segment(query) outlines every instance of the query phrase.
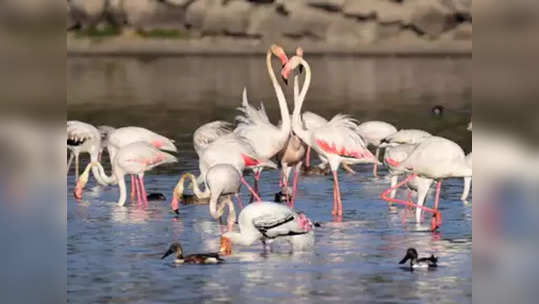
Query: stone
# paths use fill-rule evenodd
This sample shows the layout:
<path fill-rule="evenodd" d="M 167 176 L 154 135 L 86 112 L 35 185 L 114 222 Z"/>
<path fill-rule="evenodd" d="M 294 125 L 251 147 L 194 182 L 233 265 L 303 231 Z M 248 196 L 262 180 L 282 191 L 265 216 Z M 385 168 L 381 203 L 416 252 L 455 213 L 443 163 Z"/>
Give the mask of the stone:
<path fill-rule="evenodd" d="M 412 13 L 410 17 L 410 23 L 415 29 L 432 37 L 436 37 L 448 30 L 456 26 L 456 21 L 454 13 L 450 8 L 437 1 L 427 0 L 416 0 L 409 5 L 409 8 Z"/>
<path fill-rule="evenodd" d="M 287 26 L 288 17 L 281 14 L 277 13 L 277 5 L 273 5 L 269 6 L 265 5 L 263 6 L 256 6 L 251 13 L 247 34 L 250 36 L 254 36 L 263 37 L 265 41 L 279 40 L 282 36 Z"/>
<path fill-rule="evenodd" d="M 246 35 L 248 31 L 250 14 L 253 7 L 251 3 L 244 1 L 232 1 L 223 6 L 217 5 L 213 5 L 208 9 L 204 18 L 202 29 L 204 34 L 225 34 L 223 33 L 238 35 Z"/>
<path fill-rule="evenodd" d="M 344 8 L 343 7 L 347 0 L 308 0 L 307 3 L 311 6 L 318 8 L 324 9 L 330 11 L 340 11 Z"/>
<path fill-rule="evenodd" d="M 312 8 L 308 6 L 297 6 L 291 8 L 290 14 L 287 18 L 287 25 L 284 29 L 284 34 L 294 37 L 300 37 L 307 36 L 316 39 L 325 39 L 329 26 L 334 18 L 337 18 L 338 15 L 334 14 L 329 14 L 317 9 Z"/>
<path fill-rule="evenodd" d="M 68 2 L 69 13 L 74 21 L 84 28 L 95 27 L 103 19 L 105 11 L 105 7 L 106 3 L 105 0 L 72 0 Z"/>
<path fill-rule="evenodd" d="M 472 41 L 472 24 L 468 22 L 467 22 L 457 25 L 457 27 L 452 31 L 453 33 L 452 38 L 455 40 L 461 40 Z"/>
<path fill-rule="evenodd" d="M 193 3 L 187 7 L 185 15 L 185 24 L 189 27 L 196 29 L 202 29 L 203 24 L 206 13 L 212 6 L 220 4 L 215 0 L 198 0 Z"/>
<path fill-rule="evenodd" d="M 406 23 L 410 17 L 410 12 L 407 7 L 399 3 L 387 0 L 348 0 L 343 8 L 343 12 L 346 16 L 355 17 L 362 19 L 376 19 L 382 23 L 392 23 L 401 22 Z"/>
<path fill-rule="evenodd" d="M 128 1 L 123 1 L 123 9 L 127 19 L 127 23 L 135 28 L 140 29 L 169 28 L 176 28 L 183 27 L 185 16 L 185 9 L 182 7 L 178 7 L 156 0 L 130 0 Z"/>
<path fill-rule="evenodd" d="M 326 40 L 329 44 L 350 47 L 360 44 L 369 44 L 376 40 L 376 22 L 361 22 L 349 18 L 341 17 L 334 20 L 330 25 L 327 32 L 327 36 Z"/>

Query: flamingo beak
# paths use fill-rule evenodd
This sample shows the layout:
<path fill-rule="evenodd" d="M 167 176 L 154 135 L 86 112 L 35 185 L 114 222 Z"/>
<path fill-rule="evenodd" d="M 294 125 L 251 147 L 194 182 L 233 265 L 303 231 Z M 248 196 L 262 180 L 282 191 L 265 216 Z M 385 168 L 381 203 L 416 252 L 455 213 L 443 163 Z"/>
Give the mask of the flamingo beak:
<path fill-rule="evenodd" d="M 284 77 L 282 77 L 282 79 L 286 86 L 287 85 L 288 87 L 288 79 Z"/>
<path fill-rule="evenodd" d="M 224 237 L 221 237 L 221 244 L 219 252 L 222 255 L 230 255 L 232 252 L 232 243 L 230 239 L 226 237 L 222 236 Z"/>
<path fill-rule="evenodd" d="M 179 201 L 176 195 L 177 194 L 173 194 L 173 198 L 171 203 L 171 207 L 173 211 L 176 215 L 179 215 Z"/>

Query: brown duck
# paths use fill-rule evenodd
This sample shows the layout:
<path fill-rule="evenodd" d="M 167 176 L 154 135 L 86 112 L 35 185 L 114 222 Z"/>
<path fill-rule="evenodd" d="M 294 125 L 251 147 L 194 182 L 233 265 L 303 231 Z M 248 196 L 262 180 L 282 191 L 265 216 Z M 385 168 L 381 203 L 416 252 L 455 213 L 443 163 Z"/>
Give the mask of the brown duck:
<path fill-rule="evenodd" d="M 183 250 L 179 242 L 174 242 L 169 248 L 165 254 L 160 258 L 163 259 L 172 253 L 176 253 L 176 257 L 174 262 L 178 264 L 218 264 L 224 262 L 220 257 L 218 253 L 208 253 L 192 254 L 185 256 L 183 254 Z"/>

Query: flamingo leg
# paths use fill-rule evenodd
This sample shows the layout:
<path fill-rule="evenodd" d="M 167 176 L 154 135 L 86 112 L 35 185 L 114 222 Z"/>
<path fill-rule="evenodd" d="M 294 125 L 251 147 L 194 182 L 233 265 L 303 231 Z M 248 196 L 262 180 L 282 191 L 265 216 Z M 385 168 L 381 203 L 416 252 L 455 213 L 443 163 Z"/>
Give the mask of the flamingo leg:
<path fill-rule="evenodd" d="M 289 172 L 287 168 L 285 168 L 285 171 L 283 175 L 283 187 L 281 187 L 281 192 L 283 189 L 285 190 L 284 193 L 285 194 L 287 203 L 290 205 L 290 195 L 288 189 L 288 176 Z"/>
<path fill-rule="evenodd" d="M 259 202 L 261 202 L 261 198 L 260 197 L 246 181 L 243 177 L 241 177 L 241 181 L 248 189 L 251 193 L 252 194 L 252 198 L 254 198 Z"/>
<path fill-rule="evenodd" d="M 441 180 L 437 182 L 436 191 L 435 201 L 434 206 L 434 211 L 435 211 L 431 227 L 433 231 L 437 229 L 441 224 L 442 222 L 441 214 L 438 210 L 439 200 L 439 198 L 441 190 L 442 180 Z"/>
<path fill-rule="evenodd" d="M 244 208 L 241 198 L 239 191 L 236 195 L 237 201 L 240 208 L 242 209 Z"/>
<path fill-rule="evenodd" d="M 136 194 L 137 196 L 138 206 L 141 206 L 143 202 L 141 192 L 141 185 L 139 185 L 139 181 L 138 178 L 134 177 L 135 182 Z"/>
<path fill-rule="evenodd" d="M 135 202 L 135 197 L 136 185 L 135 180 L 133 175 L 132 174 L 130 175 L 131 181 L 131 190 L 130 195 L 131 203 L 134 204 Z"/>
<path fill-rule="evenodd" d="M 309 145 L 307 148 L 305 159 L 305 164 L 306 168 L 309 168 L 310 166 L 310 160 L 311 148 Z"/>
<path fill-rule="evenodd" d="M 70 156 L 68 160 L 67 166 L 67 170 L 66 174 L 70 173 L 69 172 L 70 167 L 74 158 L 74 154 L 71 150 L 70 152 Z"/>
<path fill-rule="evenodd" d="M 294 207 L 297 190 L 297 186 L 299 174 L 301 167 L 302 163 L 300 162 L 295 166 L 294 170 L 293 189 L 292 193 L 292 197 L 290 206 L 293 207 Z"/>
<path fill-rule="evenodd" d="M 337 169 L 336 171 L 333 171 L 334 183 L 335 194 L 334 205 L 336 208 L 334 215 L 342 216 L 342 203 L 340 189 L 339 185 Z"/>
<path fill-rule="evenodd" d="M 142 176 L 138 176 L 141 187 L 141 193 L 143 201 L 145 205 L 145 207 L 148 207 L 149 203 L 147 199 L 147 194 L 144 183 L 144 180 Z"/>
<path fill-rule="evenodd" d="M 76 180 L 78 180 L 79 176 L 79 155 L 77 152 L 75 155 L 75 161 L 76 173 L 75 171 L 76 176 Z"/>
<path fill-rule="evenodd" d="M 344 164 L 344 162 L 342 165 L 346 172 L 347 171 L 349 174 L 354 175 L 356 174 L 356 171 L 351 168 L 348 164 Z"/>
<path fill-rule="evenodd" d="M 375 163 L 373 167 L 373 176 L 376 177 L 379 175 L 377 173 L 378 169 L 378 163 Z M 376 149 L 376 155 L 375 153 L 376 160 L 379 160 L 379 150 L 380 150 L 378 146 Z"/>
<path fill-rule="evenodd" d="M 336 215 L 337 213 L 337 203 L 336 192 L 335 183 L 333 186 L 333 204 L 332 215 Z"/>

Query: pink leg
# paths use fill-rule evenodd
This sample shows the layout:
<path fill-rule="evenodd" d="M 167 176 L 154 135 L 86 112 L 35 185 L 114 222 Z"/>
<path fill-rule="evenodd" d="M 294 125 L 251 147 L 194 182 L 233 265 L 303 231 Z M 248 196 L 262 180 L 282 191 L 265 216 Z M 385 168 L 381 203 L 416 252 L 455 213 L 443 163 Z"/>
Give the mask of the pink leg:
<path fill-rule="evenodd" d="M 338 216 L 342 216 L 342 200 L 341 196 L 339 183 L 338 179 L 338 175 L 337 171 L 335 171 L 333 172 L 335 185 L 336 190 L 337 206 L 337 214 Z"/>
<path fill-rule="evenodd" d="M 299 164 L 295 166 L 294 170 L 293 189 L 291 203 L 291 207 L 294 207 L 297 190 L 297 185 L 298 181 L 299 173 L 301 166 L 301 161 Z"/>
<path fill-rule="evenodd" d="M 283 175 L 283 187 L 281 189 L 285 188 L 284 189 L 286 190 L 285 197 L 286 195 L 286 200 L 289 206 L 290 204 L 290 194 L 288 192 L 288 175 L 284 174 Z"/>
<path fill-rule="evenodd" d="M 332 215 L 336 215 L 337 213 L 337 205 L 336 200 L 337 202 L 336 195 L 336 190 L 335 185 L 334 183 L 333 190 L 333 204 Z"/>
<path fill-rule="evenodd" d="M 137 177 L 135 177 L 136 193 L 137 194 L 138 206 L 140 207 L 144 201 L 143 201 L 141 193 L 141 186 Z"/>
<path fill-rule="evenodd" d="M 139 180 L 141 186 L 142 196 L 143 201 L 145 205 L 145 207 L 148 207 L 149 204 L 147 198 L 147 191 L 146 193 L 143 177 L 138 176 Z"/>
<path fill-rule="evenodd" d="M 254 198 L 258 201 L 261 202 L 261 198 L 260 197 L 245 180 L 242 176 L 241 179 L 241 181 L 248 189 L 251 193 Z"/>
<path fill-rule="evenodd" d="M 435 211 L 431 225 L 431 227 L 433 231 L 435 230 L 441 225 L 442 221 L 441 213 L 438 211 L 439 199 L 441 188 L 442 182 L 441 180 L 437 182 L 436 191 L 435 201 L 434 206 L 434 211 Z"/>
<path fill-rule="evenodd" d="M 237 197 L 238 204 L 241 210 L 242 209 L 244 208 L 243 203 L 242 203 L 240 194 L 238 194 L 240 193 L 236 194 L 236 199 Z"/>
<path fill-rule="evenodd" d="M 134 177 L 131 173 L 130 177 L 131 179 L 131 194 L 130 192 L 131 203 L 134 204 L 135 202 L 135 198 L 136 186 Z"/>
<path fill-rule="evenodd" d="M 305 159 L 306 164 L 305 164 L 308 169 L 310 166 L 310 157 L 311 147 L 308 146 L 307 149 Z"/>

